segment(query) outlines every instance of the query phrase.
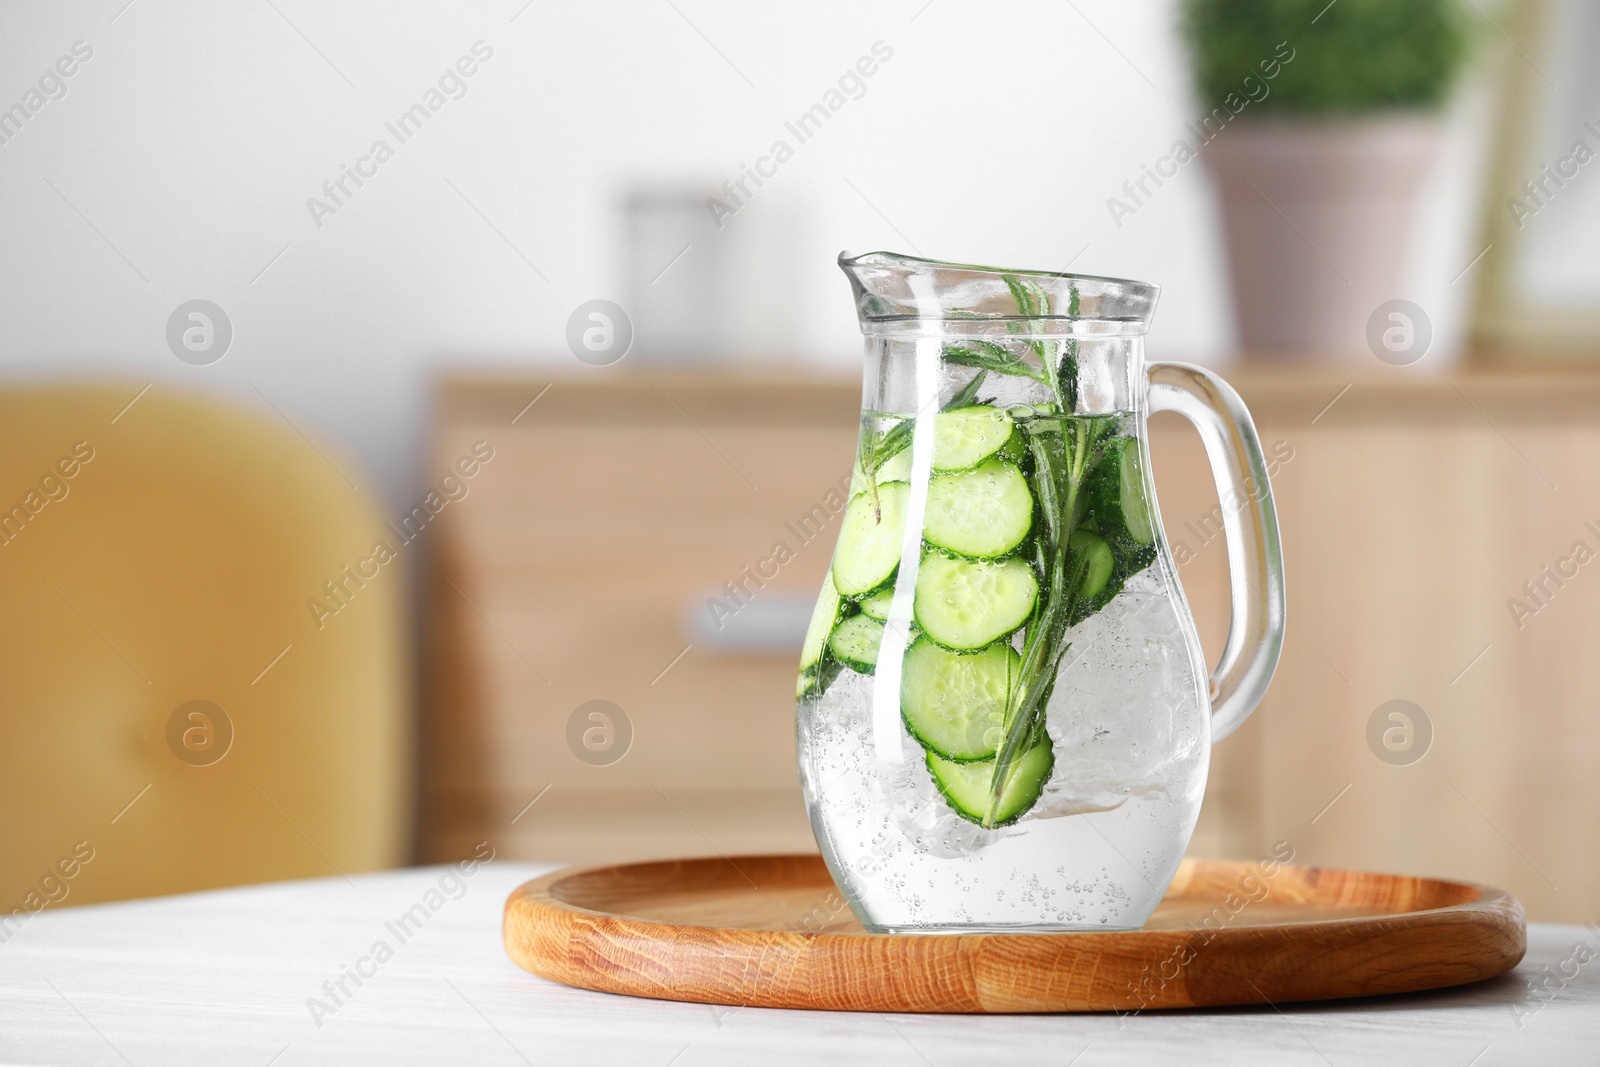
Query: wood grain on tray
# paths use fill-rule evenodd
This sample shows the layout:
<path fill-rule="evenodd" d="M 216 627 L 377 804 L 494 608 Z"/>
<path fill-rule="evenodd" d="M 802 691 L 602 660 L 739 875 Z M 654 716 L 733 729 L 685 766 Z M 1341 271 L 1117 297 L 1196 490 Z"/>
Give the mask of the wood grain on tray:
<path fill-rule="evenodd" d="M 1276 866 L 1269 876 L 1255 863 L 1186 861 L 1153 918 L 1140 931 L 1067 933 L 868 934 L 851 917 L 819 856 L 796 855 L 698 859 L 562 870 L 522 886 L 506 902 L 503 938 L 512 960 L 535 974 L 578 987 L 664 999 L 783 1008 L 958 1013 L 1142 1010 L 1322 1000 L 1426 990 L 1474 982 L 1504 973 L 1522 959 L 1526 936 L 1521 904 L 1501 890 L 1462 883 L 1306 867 Z"/>

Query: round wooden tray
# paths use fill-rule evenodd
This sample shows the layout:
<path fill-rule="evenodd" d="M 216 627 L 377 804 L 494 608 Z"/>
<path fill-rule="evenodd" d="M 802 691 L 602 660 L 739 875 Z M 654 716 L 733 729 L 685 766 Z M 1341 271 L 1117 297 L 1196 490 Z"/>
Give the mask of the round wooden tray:
<path fill-rule="evenodd" d="M 909 1012 L 1013 1013 L 1160 1009 L 1333 999 L 1424 990 L 1474 982 L 1505 973 L 1522 958 L 1527 940 L 1522 906 L 1503 890 L 1461 883 L 1318 868 L 1279 866 L 1269 878 L 1253 863 L 1185 861 L 1154 916 L 1139 932 L 1044 934 L 868 934 L 845 909 L 820 856 L 783 855 L 684 860 L 562 870 L 523 885 L 506 902 L 503 935 L 509 956 L 528 971 L 572 986 L 655 998 L 746 1006 Z"/>

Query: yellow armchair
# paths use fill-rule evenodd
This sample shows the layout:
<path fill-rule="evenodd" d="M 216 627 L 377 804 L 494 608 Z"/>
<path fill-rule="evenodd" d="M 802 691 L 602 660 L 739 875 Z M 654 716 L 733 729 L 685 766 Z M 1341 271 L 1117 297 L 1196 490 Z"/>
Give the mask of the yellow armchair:
<path fill-rule="evenodd" d="M 0 390 L 0 942 L 11 939 L 44 907 L 381 868 L 403 862 L 410 848 L 410 733 L 403 574 L 413 548 L 398 547 L 374 501 L 278 416 L 163 388 L 39 387 Z M 358 570 L 380 540 L 398 549 L 384 566 Z"/>

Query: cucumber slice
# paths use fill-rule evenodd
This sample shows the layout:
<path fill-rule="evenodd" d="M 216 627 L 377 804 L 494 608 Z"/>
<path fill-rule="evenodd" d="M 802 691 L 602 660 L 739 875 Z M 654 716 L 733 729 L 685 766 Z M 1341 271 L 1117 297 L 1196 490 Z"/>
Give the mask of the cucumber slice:
<path fill-rule="evenodd" d="M 994 759 L 1001 738 L 1008 693 L 1019 677 L 1022 657 L 1006 643 L 994 643 L 975 653 L 953 653 L 920 636 L 907 651 L 902 666 L 901 713 L 909 731 L 929 752 L 954 763 Z"/>
<path fill-rule="evenodd" d="M 1136 553 L 1139 548 L 1154 545 L 1154 529 L 1144 487 L 1138 443 L 1134 438 L 1115 438 L 1107 444 L 1106 453 L 1096 466 L 1090 478 L 1089 501 L 1099 528 L 1115 548 L 1128 550 L 1120 554 Z"/>
<path fill-rule="evenodd" d="M 855 495 L 846 508 L 831 568 L 834 585 L 840 595 L 852 597 L 871 592 L 887 582 L 898 567 L 910 486 L 902 482 L 890 482 L 877 487 L 878 505 L 876 509 L 869 493 Z"/>
<path fill-rule="evenodd" d="M 825 576 L 823 586 L 808 626 L 803 642 L 800 666 L 802 672 L 815 667 L 820 660 L 828 637 L 840 614 L 841 600 L 830 572 Z"/>
<path fill-rule="evenodd" d="M 811 609 L 811 621 L 805 626 L 805 641 L 800 642 L 800 677 L 795 683 L 795 699 L 801 701 L 814 691 L 822 691 L 838 672 L 838 666 L 822 663 L 822 651 L 827 648 L 827 638 L 845 604 L 834 587 L 834 576 L 825 573 L 822 577 L 822 592 L 816 600 L 816 608 Z"/>
<path fill-rule="evenodd" d="M 1075 538 L 1072 543 L 1073 551 L 1086 552 L 1088 566 L 1078 600 L 1070 614 L 1069 625 L 1074 625 L 1101 609 L 1124 588 L 1128 580 L 1151 565 L 1156 557 L 1151 499 L 1146 495 L 1138 440 L 1129 436 L 1108 439 L 1104 454 L 1089 475 L 1087 494 L 1089 510 L 1083 521 L 1106 541 L 1113 559 L 1112 573 L 1103 584 L 1097 577 L 1106 565 L 1098 550 L 1087 550 Z"/>
<path fill-rule="evenodd" d="M 879 649 L 885 628 L 883 622 L 859 614 L 847 617 L 836 625 L 828 640 L 829 651 L 843 664 L 861 673 L 870 674 L 874 672 Z"/>
<path fill-rule="evenodd" d="M 820 677 L 819 667 L 829 635 L 838 619 L 842 604 L 830 571 L 825 577 L 822 589 L 812 615 L 803 641 L 797 690 L 797 699 L 803 697 L 815 684 Z"/>
<path fill-rule="evenodd" d="M 956 813 L 967 820 L 981 824 L 988 811 L 994 768 L 993 760 L 963 763 L 946 760 L 929 751 L 925 759 L 936 786 Z M 1051 743 L 1046 739 L 1027 751 L 1017 760 L 1009 783 L 995 811 L 994 827 L 1004 826 L 1016 821 L 1036 803 L 1050 777 L 1054 761 Z"/>
<path fill-rule="evenodd" d="M 1007 442 L 997 454 L 997 458 L 1003 459 L 1011 463 L 1020 464 L 1027 454 L 1027 447 L 1025 435 L 1020 428 L 1015 428 Z"/>
<path fill-rule="evenodd" d="M 1142 545 L 1151 545 L 1154 541 L 1154 534 L 1147 500 L 1145 496 L 1140 454 L 1137 442 L 1132 439 L 1123 439 L 1125 443 L 1121 449 L 1119 466 L 1119 500 L 1124 526 L 1131 538 Z"/>
<path fill-rule="evenodd" d="M 911 474 L 912 451 L 909 447 L 903 449 L 883 463 L 877 472 L 876 479 L 879 484 L 898 481 L 903 482 L 909 482 Z"/>
<path fill-rule="evenodd" d="M 1105 540 L 1096 534 L 1081 529 L 1070 534 L 1069 543 L 1073 556 L 1082 561 L 1083 570 L 1077 593 L 1082 601 L 1092 601 L 1105 589 L 1115 568 L 1115 560 L 1110 547 Z"/>
<path fill-rule="evenodd" d="M 1154 546 L 1142 546 L 1123 538 L 1111 543 L 1093 533 L 1079 529 L 1068 541 L 1073 552 L 1082 562 L 1083 568 L 1078 597 L 1069 614 L 1068 625 L 1074 626 L 1101 610 L 1122 591 L 1130 577 L 1147 567 L 1155 558 Z"/>
<path fill-rule="evenodd" d="M 858 603 L 861 613 L 873 619 L 884 621 L 888 619 L 894 595 L 893 586 L 886 586 L 860 599 Z"/>
<path fill-rule="evenodd" d="M 1008 555 L 1020 545 L 1032 529 L 1034 501 L 1023 473 L 1015 466 L 994 458 L 969 471 L 935 475 L 929 486 L 923 536 L 932 545 L 965 557 L 992 559 Z"/>
<path fill-rule="evenodd" d="M 993 563 L 952 558 L 936 551 L 925 552 L 918 571 L 914 601 L 914 613 L 919 627 L 935 642 L 957 651 L 979 649 L 1015 631 L 1030 617 L 1038 601 L 1039 585 L 1031 567 L 1019 557 Z"/>
<path fill-rule="evenodd" d="M 938 413 L 934 417 L 935 436 L 933 464 L 935 469 L 943 471 L 968 469 L 976 466 L 1005 446 L 1010 439 L 1014 428 L 1012 421 L 1003 411 L 988 405 L 975 405 Z"/>

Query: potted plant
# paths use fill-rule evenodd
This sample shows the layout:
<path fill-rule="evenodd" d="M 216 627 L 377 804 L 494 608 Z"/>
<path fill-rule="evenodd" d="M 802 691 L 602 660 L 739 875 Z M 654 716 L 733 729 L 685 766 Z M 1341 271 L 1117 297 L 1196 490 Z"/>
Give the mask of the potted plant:
<path fill-rule="evenodd" d="M 1443 140 L 1440 114 L 1467 59 L 1469 27 L 1459 0 L 1184 0 L 1183 21 L 1200 97 L 1211 110 L 1194 125 L 1220 195 L 1241 348 L 1247 353 L 1306 358 L 1366 354 L 1368 321 L 1379 306 L 1400 296 L 1406 241 L 1423 179 Z"/>

